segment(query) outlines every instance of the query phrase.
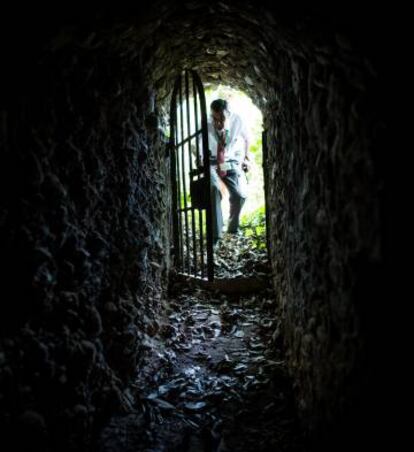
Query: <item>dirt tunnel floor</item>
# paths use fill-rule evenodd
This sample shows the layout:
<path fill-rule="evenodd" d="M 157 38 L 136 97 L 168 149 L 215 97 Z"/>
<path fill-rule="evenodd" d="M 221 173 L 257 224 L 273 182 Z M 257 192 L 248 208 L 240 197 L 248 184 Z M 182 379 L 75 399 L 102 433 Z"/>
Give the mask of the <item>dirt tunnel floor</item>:
<path fill-rule="evenodd" d="M 132 404 L 134 397 L 131 393 L 131 413 L 114 417 L 104 430 L 98 448 L 99 452 L 130 451 L 221 451 L 301 451 L 305 449 L 294 413 L 290 384 L 274 332 L 276 328 L 274 297 L 271 289 L 265 288 L 255 293 L 226 295 L 197 288 L 177 281 L 171 285 L 168 315 L 160 329 L 160 336 L 147 345 L 155 352 L 135 383 L 136 391 L 145 394 Z M 231 269 L 235 266 L 230 262 L 236 255 L 246 271 L 262 273 L 266 265 L 265 252 L 254 251 L 249 240 L 243 237 L 228 240 L 219 253 Z M 237 271 L 244 271 L 239 265 Z M 235 244 L 239 248 L 234 252 Z"/>

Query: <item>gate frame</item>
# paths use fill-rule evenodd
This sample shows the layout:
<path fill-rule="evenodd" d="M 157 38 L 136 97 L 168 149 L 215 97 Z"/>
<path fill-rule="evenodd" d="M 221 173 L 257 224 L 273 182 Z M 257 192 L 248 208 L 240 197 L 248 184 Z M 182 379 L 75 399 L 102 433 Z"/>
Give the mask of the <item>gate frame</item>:
<path fill-rule="evenodd" d="M 176 162 L 177 155 L 181 147 L 184 156 L 184 146 L 185 140 L 195 139 L 197 148 L 200 133 L 202 138 L 203 168 L 198 174 L 206 177 L 208 200 L 206 208 L 206 229 L 207 275 L 208 281 L 214 281 L 214 262 L 213 239 L 212 206 L 210 166 L 205 93 L 202 82 L 196 71 L 189 69 L 181 71 L 175 82 L 170 105 L 170 140 L 169 145 L 171 186 L 172 190 L 172 202 L 173 250 L 172 254 L 174 264 L 184 275 L 184 255 L 181 254 L 184 235 L 179 218 L 183 210 L 192 212 L 193 226 L 194 226 L 194 211 L 199 210 L 193 207 L 187 208 L 186 203 L 184 209 L 178 206 L 179 187 L 177 181 L 181 175 L 177 173 L 178 169 Z M 198 117 L 197 98 L 199 98 L 201 118 L 201 128 L 193 133 L 190 129 L 189 109 L 189 80 L 191 74 L 194 100 L 195 122 L 195 129 L 197 129 Z M 187 127 L 188 136 L 184 138 L 183 127 L 183 102 L 182 89 L 184 81 L 187 110 Z M 180 110 L 181 126 L 181 142 L 178 144 L 177 115 L 178 108 Z M 200 230 L 201 240 L 203 240 L 203 231 Z M 203 255 L 203 250 L 201 246 L 199 255 Z M 199 279 L 198 275 L 187 275 Z M 196 260 L 196 246 L 193 250 Z M 186 230 L 188 242 L 188 224 Z M 190 260 L 194 256 L 189 256 Z M 203 278 L 203 269 L 201 278 Z"/>

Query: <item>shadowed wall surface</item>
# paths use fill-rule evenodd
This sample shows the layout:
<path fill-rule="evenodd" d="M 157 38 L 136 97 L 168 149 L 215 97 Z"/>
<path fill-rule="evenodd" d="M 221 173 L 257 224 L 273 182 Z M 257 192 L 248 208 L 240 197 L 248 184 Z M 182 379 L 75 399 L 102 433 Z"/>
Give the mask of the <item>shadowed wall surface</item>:
<path fill-rule="evenodd" d="M 380 368 L 379 350 L 388 349 L 380 328 L 386 315 L 382 300 L 388 234 L 384 155 L 389 145 L 388 114 L 390 73 L 381 56 L 388 43 L 380 32 L 385 13 L 355 15 L 346 7 L 303 9 L 274 7 L 271 2 L 200 2 L 156 2 L 146 8 L 84 10 L 81 14 L 66 8 L 51 10 L 47 18 L 35 10 L 18 19 L 15 14 L 3 28 L 5 65 L 1 109 L 1 274 L 3 291 L 10 294 L 1 302 L 1 421 L 7 430 L 20 432 L 25 439 L 65 450 L 86 450 L 97 425 L 114 410 L 128 405 L 127 390 L 148 348 L 148 338 L 157 335 L 157 321 L 168 301 L 164 296 L 170 268 L 170 193 L 165 131 L 173 82 L 183 68 L 196 68 L 204 82 L 225 83 L 247 92 L 262 112 L 269 150 L 267 163 L 270 248 L 277 299 L 275 341 L 283 341 L 303 424 L 316 443 L 336 440 L 348 445 L 358 433 L 373 433 L 363 419 L 376 414 L 376 373 Z M 14 35 L 14 48 L 6 43 Z"/>

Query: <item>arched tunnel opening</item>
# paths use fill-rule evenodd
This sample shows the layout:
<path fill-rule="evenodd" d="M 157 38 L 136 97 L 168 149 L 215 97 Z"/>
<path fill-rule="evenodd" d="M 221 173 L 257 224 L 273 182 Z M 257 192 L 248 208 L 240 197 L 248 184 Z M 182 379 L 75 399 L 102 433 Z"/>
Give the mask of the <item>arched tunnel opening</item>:
<path fill-rule="evenodd" d="M 390 394 L 377 395 L 392 373 L 382 365 L 382 353 L 389 353 L 392 342 L 382 335 L 388 312 L 383 301 L 389 236 L 388 203 L 385 180 L 385 156 L 390 143 L 388 106 L 391 72 L 381 56 L 387 40 L 381 32 L 386 14 L 383 10 L 355 15 L 350 5 L 320 8 L 275 5 L 267 1 L 192 1 L 176 2 L 155 1 L 146 7 L 82 9 L 50 7 L 47 16 L 38 10 L 3 15 L 2 46 L 4 82 L 1 89 L 1 287 L 6 296 L 1 302 L 0 395 L 2 437 L 11 450 L 107 451 L 342 450 L 396 442 L 383 432 L 391 430 L 391 421 L 381 413 L 392 402 Z M 245 92 L 262 112 L 267 151 L 265 156 L 268 248 L 267 287 L 253 287 L 244 295 L 226 285 L 212 290 L 175 280 L 172 256 L 170 161 L 166 131 L 174 82 L 183 70 L 195 70 L 205 85 L 225 84 Z"/>

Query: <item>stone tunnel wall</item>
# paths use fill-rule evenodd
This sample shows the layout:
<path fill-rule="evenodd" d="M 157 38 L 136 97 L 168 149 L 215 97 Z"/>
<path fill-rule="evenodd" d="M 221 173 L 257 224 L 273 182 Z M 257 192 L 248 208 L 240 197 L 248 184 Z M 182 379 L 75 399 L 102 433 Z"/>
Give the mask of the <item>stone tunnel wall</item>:
<path fill-rule="evenodd" d="M 189 1 L 184 8 L 158 0 L 148 17 L 137 8 L 118 16 L 109 10 L 100 23 L 92 12 L 88 19 L 67 18 L 68 26 L 38 27 L 22 36 L 18 52 L 6 49 L 8 84 L 3 84 L 2 127 L 2 213 L 0 219 L 2 286 L 11 291 L 10 299 L 1 304 L 2 339 L 0 354 L 3 425 L 9 426 L 17 419 L 19 432 L 27 432 L 30 438 L 43 435 L 44 427 L 56 437 L 68 438 L 67 449 L 85 447 L 96 417 L 120 405 L 122 392 L 144 353 L 147 336 L 156 332 L 156 317 L 169 266 L 167 228 L 168 216 L 167 161 L 157 122 L 157 108 L 168 111 L 168 98 L 175 75 L 184 67 L 196 67 L 204 82 L 231 84 L 246 91 L 263 111 L 269 146 L 269 204 L 271 252 L 278 303 L 276 341 L 283 337 L 303 423 L 314 436 L 331 433 L 368 402 L 355 403 L 366 388 L 370 370 L 365 364 L 373 343 L 380 335 L 366 315 L 372 305 L 373 295 L 366 296 L 382 262 L 380 204 L 382 143 L 375 112 L 381 117 L 376 100 L 378 79 L 363 46 L 356 52 L 343 34 L 336 34 L 326 21 L 314 22 L 293 8 L 285 15 L 265 2 L 207 2 Z M 70 435 L 76 435 L 76 444 L 70 444 Z"/>
<path fill-rule="evenodd" d="M 364 59 L 356 57 L 347 44 L 337 37 L 330 45 L 304 53 L 287 52 L 279 56 L 277 77 L 278 84 L 265 109 L 268 147 L 269 211 L 271 254 L 278 305 L 278 327 L 273 338 L 277 341 L 283 337 L 290 372 L 293 378 L 299 411 L 312 438 L 316 438 L 320 447 L 324 441 L 347 449 L 361 433 L 372 441 L 372 425 L 378 426 L 375 410 L 379 408 L 374 389 L 378 376 L 372 373 L 377 365 L 375 347 L 383 343 L 377 322 L 384 313 L 383 283 L 384 237 L 381 222 L 383 211 L 383 158 L 387 150 L 384 137 L 384 113 L 380 107 L 381 93 L 377 75 Z"/>
<path fill-rule="evenodd" d="M 0 229 L 1 251 L 0 257 L 2 298 L 0 316 L 2 338 L 0 348 L 0 424 L 8 432 L 17 450 L 24 450 L 18 440 L 26 440 L 35 450 L 46 450 L 46 442 L 55 450 L 86 450 L 96 421 L 125 405 L 125 391 L 145 354 L 148 335 L 153 335 L 169 268 L 169 219 L 168 162 L 165 145 L 158 127 L 154 94 L 147 89 L 139 63 L 127 68 L 119 50 L 112 47 L 110 42 L 94 42 L 93 47 L 79 26 L 75 29 L 64 30 L 43 48 L 35 33 L 23 42 L 21 49 L 9 54 L 8 81 L 2 97 L 1 179 L 2 189 Z"/>

